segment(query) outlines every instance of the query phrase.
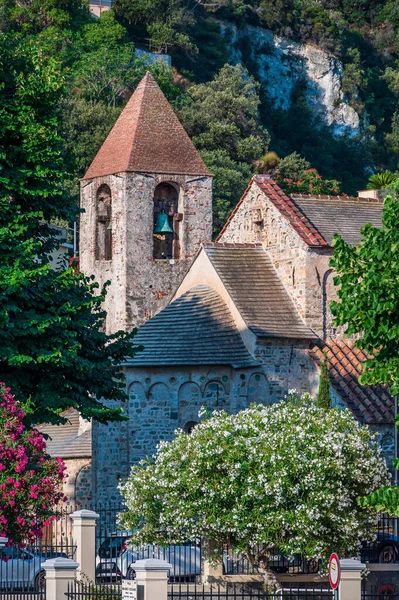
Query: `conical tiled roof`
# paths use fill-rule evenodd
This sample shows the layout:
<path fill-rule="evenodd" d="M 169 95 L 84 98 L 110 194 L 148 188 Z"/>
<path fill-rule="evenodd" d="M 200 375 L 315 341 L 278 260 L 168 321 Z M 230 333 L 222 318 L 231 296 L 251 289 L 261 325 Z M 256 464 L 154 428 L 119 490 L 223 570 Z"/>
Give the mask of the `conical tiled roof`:
<path fill-rule="evenodd" d="M 210 175 L 209 171 L 199 154 L 152 75 L 148 71 L 130 99 L 93 161 L 83 179 L 88 179 L 123 172 L 132 172 L 165 173 L 186 175 Z"/>

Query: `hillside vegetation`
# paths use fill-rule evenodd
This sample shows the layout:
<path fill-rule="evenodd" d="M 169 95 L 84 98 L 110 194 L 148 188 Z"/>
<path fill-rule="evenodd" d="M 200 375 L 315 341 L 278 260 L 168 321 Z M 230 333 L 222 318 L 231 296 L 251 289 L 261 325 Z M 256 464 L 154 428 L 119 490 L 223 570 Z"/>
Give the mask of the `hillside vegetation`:
<path fill-rule="evenodd" d="M 399 153 L 399 0 L 378 1 L 316 0 L 114 0 L 113 10 L 104 12 L 100 19 L 93 19 L 83 0 L 0 0 L 0 31 L 3 36 L 34 44 L 58 63 L 66 81 L 58 113 L 59 128 L 68 180 L 66 192 L 70 197 L 78 197 L 78 182 L 147 68 L 151 70 L 215 177 L 215 231 L 219 228 L 239 198 L 253 171 L 269 169 L 294 184 L 304 170 L 315 168 L 326 181 L 326 189 L 339 190 L 334 180 L 341 182 L 341 191 L 351 194 L 365 187 L 370 174 L 397 169 Z M 347 101 L 361 117 L 361 132 L 354 137 L 345 136 L 335 139 L 323 119 L 309 108 L 305 99 L 306 81 L 299 81 L 292 91 L 289 110 L 274 109 L 266 86 L 260 86 L 256 63 L 251 59 L 249 41 L 240 48 L 244 65 L 229 65 L 227 41 L 221 31 L 221 22 L 229 22 L 240 28 L 253 25 L 270 29 L 276 34 L 303 43 L 312 43 L 339 58 L 343 64 L 342 88 Z M 149 44 L 154 51 L 169 52 L 173 60 L 173 71 L 163 64 L 149 66 L 134 54 L 135 47 L 146 48 Z"/>

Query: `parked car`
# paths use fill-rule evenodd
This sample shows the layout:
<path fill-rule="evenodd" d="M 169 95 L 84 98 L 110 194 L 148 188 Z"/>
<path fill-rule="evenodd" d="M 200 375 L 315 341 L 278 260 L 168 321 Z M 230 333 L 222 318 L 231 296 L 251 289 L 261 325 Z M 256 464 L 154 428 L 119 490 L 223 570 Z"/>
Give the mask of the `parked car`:
<path fill-rule="evenodd" d="M 392 534 L 385 532 L 377 532 L 375 541 L 369 542 L 364 542 L 361 549 L 361 559 L 366 562 L 373 563 L 394 563 L 399 561 L 399 538 Z"/>
<path fill-rule="evenodd" d="M 60 556 L 67 558 L 67 554 L 63 552 L 54 552 L 53 550 L 36 548 L 34 549 L 21 549 L 15 546 L 0 547 L 0 589 L 32 589 L 39 591 L 43 589 L 45 585 L 45 572 L 41 565 L 49 558 Z"/>
<path fill-rule="evenodd" d="M 96 559 L 96 579 L 105 581 L 135 578 L 134 563 L 138 560 L 149 558 L 156 558 L 165 560 L 171 564 L 170 576 L 171 580 L 188 581 L 194 580 L 196 576 L 200 574 L 201 568 L 200 546 L 198 542 L 162 547 L 154 544 L 139 546 L 128 544 L 132 536 L 128 533 L 117 533 L 106 538 L 99 547 Z"/>

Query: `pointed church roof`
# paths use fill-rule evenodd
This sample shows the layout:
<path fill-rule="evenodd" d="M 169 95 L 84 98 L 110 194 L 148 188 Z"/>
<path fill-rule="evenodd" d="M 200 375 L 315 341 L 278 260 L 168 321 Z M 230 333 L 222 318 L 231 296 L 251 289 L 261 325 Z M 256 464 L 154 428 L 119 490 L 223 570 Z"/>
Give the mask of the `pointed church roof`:
<path fill-rule="evenodd" d="M 88 179 L 123 172 L 141 172 L 209 176 L 210 173 L 202 159 L 152 75 L 148 71 L 134 92 L 90 166 L 83 179 Z"/>

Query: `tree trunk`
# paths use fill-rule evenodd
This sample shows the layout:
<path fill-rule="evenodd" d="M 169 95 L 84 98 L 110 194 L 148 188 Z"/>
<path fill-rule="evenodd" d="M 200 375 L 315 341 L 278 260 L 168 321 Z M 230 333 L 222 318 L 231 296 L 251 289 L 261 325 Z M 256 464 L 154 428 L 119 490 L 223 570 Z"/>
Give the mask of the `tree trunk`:
<path fill-rule="evenodd" d="M 270 568 L 269 564 L 269 560 L 267 557 L 263 557 L 259 562 L 258 567 L 259 574 L 261 574 L 264 580 L 264 585 L 265 591 L 269 593 L 274 592 L 279 588 L 281 588 L 281 584 L 278 578 L 276 573 Z"/>
<path fill-rule="evenodd" d="M 264 582 L 264 588 L 267 593 L 271 593 L 276 591 L 277 589 L 281 588 L 281 583 L 278 578 L 276 573 L 271 569 L 270 564 L 270 557 L 268 553 L 264 551 L 257 553 L 247 550 L 246 553 L 248 559 L 254 568 L 255 567 L 257 569 L 259 574 L 263 576 Z"/>

